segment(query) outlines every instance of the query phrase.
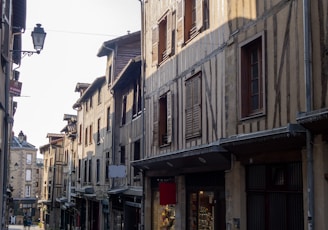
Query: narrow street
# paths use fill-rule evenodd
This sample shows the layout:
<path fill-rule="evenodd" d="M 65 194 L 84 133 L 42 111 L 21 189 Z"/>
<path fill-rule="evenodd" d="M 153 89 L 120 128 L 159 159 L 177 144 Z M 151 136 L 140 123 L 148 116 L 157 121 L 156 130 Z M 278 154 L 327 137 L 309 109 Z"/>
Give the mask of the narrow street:
<path fill-rule="evenodd" d="M 9 228 L 7 229 L 12 230 L 39 230 L 43 229 L 41 228 L 37 225 L 33 225 L 29 227 L 25 227 L 25 229 L 23 225 L 9 225 Z"/>

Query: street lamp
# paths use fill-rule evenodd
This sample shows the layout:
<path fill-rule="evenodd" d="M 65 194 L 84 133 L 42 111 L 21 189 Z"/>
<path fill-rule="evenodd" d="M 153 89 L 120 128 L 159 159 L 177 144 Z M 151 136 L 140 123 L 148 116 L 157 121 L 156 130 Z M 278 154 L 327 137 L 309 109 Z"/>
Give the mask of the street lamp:
<path fill-rule="evenodd" d="M 41 24 L 36 24 L 36 28 L 35 26 L 34 29 L 31 34 L 34 47 L 35 51 L 14 50 L 11 50 L 11 52 L 19 52 L 23 54 L 23 56 L 27 54 L 29 56 L 30 56 L 35 53 L 40 54 L 40 53 L 43 48 L 45 40 L 46 34 L 46 33 L 42 27 L 41 28 Z"/>

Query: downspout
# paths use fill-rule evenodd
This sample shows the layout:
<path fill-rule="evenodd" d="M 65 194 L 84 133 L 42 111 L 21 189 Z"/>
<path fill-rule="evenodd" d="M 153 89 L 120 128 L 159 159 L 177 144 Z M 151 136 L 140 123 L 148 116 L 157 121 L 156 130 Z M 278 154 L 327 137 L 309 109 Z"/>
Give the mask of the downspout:
<path fill-rule="evenodd" d="M 304 72 L 306 88 L 306 111 L 309 112 L 312 110 L 312 71 L 311 54 L 312 56 L 311 49 L 311 32 L 310 15 L 311 17 L 310 10 L 310 0 L 303 0 L 303 18 L 304 52 Z M 306 138 L 307 160 L 307 180 L 308 202 L 308 230 L 312 230 L 315 226 L 314 221 L 314 185 L 313 162 L 313 148 L 312 141 L 313 137 L 311 132 L 308 129 L 306 132 Z"/>
<path fill-rule="evenodd" d="M 139 0 L 140 1 L 141 17 L 141 30 L 140 34 L 141 48 L 141 87 L 142 93 L 141 91 L 142 96 L 141 105 L 142 113 L 141 111 L 142 121 L 142 136 L 141 155 L 141 159 L 145 159 L 145 72 L 145 60 L 144 56 L 145 50 L 144 52 L 145 47 L 144 42 L 144 34 L 143 34 L 145 30 L 144 28 L 145 24 L 144 19 L 144 0 Z M 145 173 L 142 169 L 141 174 L 142 191 L 141 208 L 141 229 L 145 229 L 145 190 L 144 192 L 145 184 Z"/>

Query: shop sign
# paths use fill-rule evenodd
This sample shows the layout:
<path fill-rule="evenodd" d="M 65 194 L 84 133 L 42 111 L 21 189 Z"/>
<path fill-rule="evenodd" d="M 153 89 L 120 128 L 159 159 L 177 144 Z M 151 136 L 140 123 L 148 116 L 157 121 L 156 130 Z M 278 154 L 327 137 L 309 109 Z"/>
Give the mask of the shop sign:
<path fill-rule="evenodd" d="M 21 94 L 22 83 L 18 81 L 12 80 L 10 80 L 10 85 L 9 92 L 11 96 L 20 96 Z"/>
<path fill-rule="evenodd" d="M 160 205 L 176 204 L 176 184 L 173 182 L 161 182 L 159 183 L 160 199 Z"/>

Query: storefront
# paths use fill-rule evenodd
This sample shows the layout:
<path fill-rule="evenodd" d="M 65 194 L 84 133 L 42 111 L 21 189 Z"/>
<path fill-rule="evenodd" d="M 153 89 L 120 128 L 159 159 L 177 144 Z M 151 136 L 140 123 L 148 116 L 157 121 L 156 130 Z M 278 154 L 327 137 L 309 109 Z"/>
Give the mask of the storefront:
<path fill-rule="evenodd" d="M 144 188 L 145 196 L 145 220 L 144 225 L 153 229 L 169 230 L 188 229 L 213 229 L 220 230 L 226 228 L 225 219 L 225 182 L 224 171 L 231 169 L 231 155 L 217 144 L 210 144 L 187 149 L 133 162 L 133 166 L 140 169 L 144 172 L 144 178 L 145 184 Z"/>

